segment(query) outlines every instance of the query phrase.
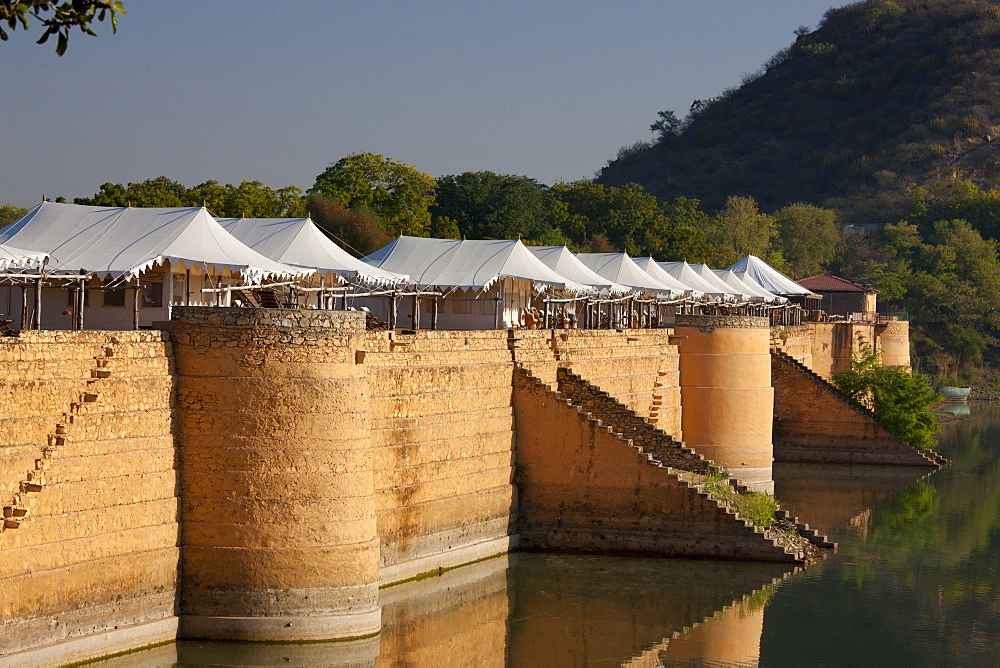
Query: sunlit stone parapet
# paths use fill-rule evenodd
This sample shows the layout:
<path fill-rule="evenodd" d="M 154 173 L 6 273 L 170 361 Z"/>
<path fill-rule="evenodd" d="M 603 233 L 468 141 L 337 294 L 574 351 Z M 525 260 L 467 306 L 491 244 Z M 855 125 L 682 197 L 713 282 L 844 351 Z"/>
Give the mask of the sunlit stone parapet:
<path fill-rule="evenodd" d="M 729 471 L 741 483 L 755 490 L 773 492 L 772 465 L 772 423 L 774 395 L 771 383 L 770 350 L 770 330 L 767 318 L 744 316 L 722 316 L 678 315 L 676 321 L 675 334 L 685 337 L 680 346 L 680 378 L 683 436 L 687 445 Z"/>
<path fill-rule="evenodd" d="M 364 326 L 363 313 L 314 311 L 271 311 L 248 309 L 210 309 L 176 308 L 172 323 L 177 375 L 176 422 L 180 476 L 182 539 L 181 637 L 274 641 L 349 639 L 373 635 L 379 631 L 378 580 L 379 544 L 376 527 L 372 463 L 368 437 L 368 383 L 355 351 Z"/>

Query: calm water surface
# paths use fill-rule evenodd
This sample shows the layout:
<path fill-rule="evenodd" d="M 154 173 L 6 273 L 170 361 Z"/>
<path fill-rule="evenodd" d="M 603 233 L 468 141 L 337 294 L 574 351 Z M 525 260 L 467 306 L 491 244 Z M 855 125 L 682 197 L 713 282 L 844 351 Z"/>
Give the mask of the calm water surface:
<path fill-rule="evenodd" d="M 518 554 L 449 572 L 441 577 L 383 591 L 383 633 L 379 639 L 350 646 L 335 644 L 270 645 L 182 642 L 104 662 L 102 666 L 170 665 L 511 666 L 839 666 L 1000 666 L 1000 406 L 972 406 L 971 418 L 943 426 L 938 450 L 953 463 L 933 475 L 916 469 L 861 466 L 783 465 L 775 469 L 776 493 L 784 506 L 841 544 L 838 553 L 807 569 L 789 569 L 769 564 Z"/>

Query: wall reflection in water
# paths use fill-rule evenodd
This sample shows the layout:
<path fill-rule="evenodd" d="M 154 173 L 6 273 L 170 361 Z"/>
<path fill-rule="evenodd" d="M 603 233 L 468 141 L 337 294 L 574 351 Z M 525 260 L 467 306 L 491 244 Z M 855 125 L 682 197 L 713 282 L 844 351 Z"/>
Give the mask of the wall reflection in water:
<path fill-rule="evenodd" d="M 872 510 L 880 503 L 920 480 L 932 475 L 931 469 L 916 467 L 901 467 L 872 465 L 778 463 L 774 464 L 775 495 L 782 507 L 835 541 L 841 540 L 846 531 L 864 534 L 868 529 Z"/>
<path fill-rule="evenodd" d="M 786 567 L 768 564 L 534 554 L 515 554 L 447 572 L 440 576 L 383 590 L 383 631 L 380 638 L 356 643 L 259 644 L 184 641 L 93 664 L 103 666 L 430 666 L 639 666 L 685 663 L 690 659 L 739 665 L 755 664 L 759 653 L 763 609 L 775 587 L 792 571 Z"/>
<path fill-rule="evenodd" d="M 379 638 L 351 643 L 264 644 L 185 641 L 102 662 L 102 666 L 206 665 L 223 666 L 498 666 L 529 667 L 628 666 L 633 668 L 680 665 L 756 665 L 759 660 L 765 608 L 776 589 L 794 570 L 773 564 L 521 553 L 497 558 L 382 591 L 383 631 Z M 866 535 L 872 508 L 927 475 L 924 469 L 884 467 L 784 464 L 775 466 L 776 493 L 784 506 L 835 539 Z"/>

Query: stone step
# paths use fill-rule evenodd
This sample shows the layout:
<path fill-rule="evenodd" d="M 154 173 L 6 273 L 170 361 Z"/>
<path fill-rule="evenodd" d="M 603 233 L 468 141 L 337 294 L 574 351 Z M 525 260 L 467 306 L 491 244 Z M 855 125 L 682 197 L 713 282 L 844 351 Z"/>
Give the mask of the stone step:
<path fill-rule="evenodd" d="M 111 377 L 111 371 L 107 369 L 102 368 L 92 369 L 92 377 L 95 379 L 103 379 Z"/>
<path fill-rule="evenodd" d="M 3 506 L 3 516 L 5 519 L 12 518 L 20 518 L 27 515 L 28 509 L 22 506 L 15 505 Z"/>
<path fill-rule="evenodd" d="M 18 518 L 5 518 L 3 521 L 3 525 L 4 529 L 15 529 L 20 528 L 22 520 Z"/>

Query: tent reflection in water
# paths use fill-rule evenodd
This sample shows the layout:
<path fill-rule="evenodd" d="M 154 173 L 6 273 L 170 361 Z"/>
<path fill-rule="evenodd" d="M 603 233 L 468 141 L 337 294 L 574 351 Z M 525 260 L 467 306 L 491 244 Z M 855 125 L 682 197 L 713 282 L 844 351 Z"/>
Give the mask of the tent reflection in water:
<path fill-rule="evenodd" d="M 45 329 L 71 329 L 85 322 L 88 329 L 128 329 L 168 320 L 171 305 L 229 305 L 229 293 L 218 289 L 239 285 L 257 285 L 266 281 L 287 280 L 311 273 L 270 259 L 244 245 L 219 225 L 204 207 L 170 208 L 97 207 L 45 201 L 30 211 L 26 216 L 0 230 L 0 243 L 47 254 L 50 258 L 44 269 L 24 267 L 21 279 L 7 279 L 0 287 L 0 304 L 13 313 L 22 308 L 26 295 L 23 286 L 42 279 L 40 326 Z"/>
<path fill-rule="evenodd" d="M 372 265 L 395 273 L 409 275 L 417 291 L 438 291 L 441 297 L 411 298 L 373 297 L 355 300 L 354 305 L 367 307 L 377 318 L 400 327 L 411 327 L 417 322 L 423 329 L 434 325 L 442 329 L 502 329 L 525 326 L 539 303 L 539 296 L 543 291 L 560 290 L 570 294 L 590 294 L 592 289 L 574 282 L 549 268 L 534 256 L 520 240 L 450 240 L 402 236 L 363 259 Z M 415 321 L 414 301 L 420 303 Z"/>

